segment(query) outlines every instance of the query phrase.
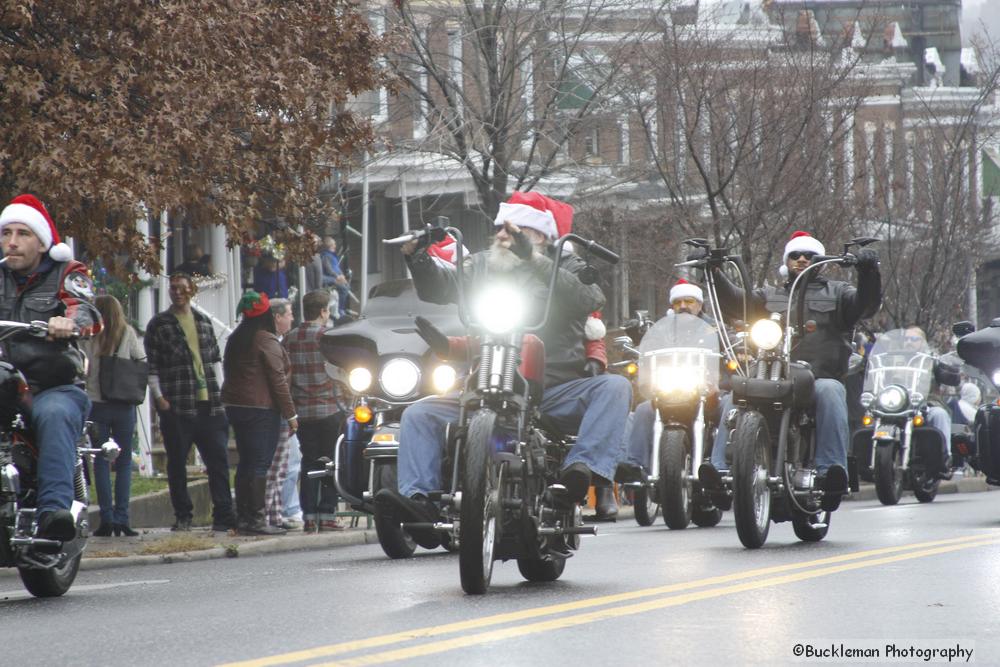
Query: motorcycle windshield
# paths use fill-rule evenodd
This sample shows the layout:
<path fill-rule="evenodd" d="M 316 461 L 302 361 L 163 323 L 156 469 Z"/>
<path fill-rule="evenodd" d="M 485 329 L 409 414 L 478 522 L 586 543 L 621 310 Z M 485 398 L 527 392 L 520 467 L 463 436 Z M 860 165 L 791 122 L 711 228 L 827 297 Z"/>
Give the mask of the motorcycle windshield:
<path fill-rule="evenodd" d="M 1000 393 L 990 377 L 981 370 L 963 361 L 957 353 L 951 352 L 941 356 L 941 360 L 960 369 L 962 383 L 971 382 L 979 388 L 981 396 L 980 404 L 993 403 L 1000 397 Z M 960 388 L 944 388 L 956 395 L 960 392 Z"/>
<path fill-rule="evenodd" d="M 656 322 L 644 336 L 638 348 L 641 354 L 638 364 L 638 383 L 641 394 L 647 399 L 658 393 L 679 394 L 696 394 L 707 388 L 712 391 L 718 386 L 719 372 L 719 342 L 717 330 L 703 319 L 686 313 L 674 314 L 671 310 L 667 315 Z"/>
<path fill-rule="evenodd" d="M 903 330 L 891 330 L 878 337 L 869 354 L 865 379 L 864 391 L 878 396 L 881 391 L 892 385 L 902 386 L 910 395 L 917 394 L 925 399 L 930 391 L 933 378 L 933 369 L 936 356 L 925 341 L 906 337 Z"/>

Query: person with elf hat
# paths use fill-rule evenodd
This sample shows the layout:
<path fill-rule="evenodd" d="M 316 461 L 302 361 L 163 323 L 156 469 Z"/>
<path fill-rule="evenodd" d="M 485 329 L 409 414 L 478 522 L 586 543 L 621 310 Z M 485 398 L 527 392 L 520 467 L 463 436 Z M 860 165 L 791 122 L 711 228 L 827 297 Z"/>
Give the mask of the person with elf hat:
<path fill-rule="evenodd" d="M 37 536 L 62 541 L 74 540 L 77 530 L 70 510 L 74 497 L 74 469 L 76 458 L 76 444 L 92 404 L 83 388 L 85 381 L 85 357 L 72 337 L 77 333 L 91 335 L 101 331 L 101 318 L 93 303 L 93 284 L 85 265 L 73 259 L 71 249 L 61 241 L 55 225 L 44 204 L 33 195 L 23 194 L 14 198 L 0 213 L 0 245 L 4 254 L 0 268 L 0 319 L 22 322 L 43 321 L 49 326 L 47 339 L 19 337 L 4 343 L 2 357 L 20 370 L 25 376 L 32 392 L 32 419 L 39 449 L 38 459 Z"/>
<path fill-rule="evenodd" d="M 801 328 L 804 333 L 792 350 L 792 360 L 808 362 L 815 376 L 816 436 L 817 443 L 815 463 L 818 475 L 817 487 L 826 490 L 823 501 L 826 511 L 836 509 L 849 484 L 846 471 L 849 433 L 846 393 L 844 382 L 852 349 L 853 330 L 859 321 L 874 315 L 881 305 L 881 284 L 878 255 L 874 250 L 862 248 L 854 252 L 857 259 L 857 288 L 846 282 L 830 280 L 813 271 L 805 288 L 805 311 Z M 747 295 L 747 313 L 752 321 L 788 311 L 789 292 L 796 277 L 819 255 L 825 255 L 824 244 L 807 232 L 795 231 L 785 245 L 782 266 L 778 269 L 784 284 L 755 289 Z M 744 292 L 731 283 L 718 268 L 713 268 L 720 307 L 725 315 L 734 319 L 743 317 Z M 728 468 L 724 456 L 729 434 L 720 428 L 713 451 L 713 465 L 718 469 Z M 723 415 L 732 407 L 730 399 L 723 402 Z"/>
<path fill-rule="evenodd" d="M 565 460 L 560 480 L 567 490 L 565 502 L 582 503 L 594 478 L 612 479 L 621 450 L 623 429 L 631 400 L 631 385 L 622 375 L 588 375 L 585 347 L 585 329 L 589 315 L 602 307 L 606 299 L 598 286 L 582 282 L 578 275 L 586 263 L 576 255 L 567 255 L 560 264 L 548 322 L 539 335 L 546 345 L 545 393 L 540 410 L 566 430 L 580 435 Z M 529 296 L 536 314 L 544 305 L 553 266 L 554 240 L 571 229 L 573 207 L 536 193 L 515 193 L 499 209 L 494 223 L 497 230 L 490 248 L 466 259 L 466 278 L 472 302 L 488 283 L 506 282 Z M 383 488 L 375 498 L 408 522 L 434 522 L 440 511 L 429 498 L 430 493 L 443 488 L 441 465 L 446 426 L 459 420 L 459 404 L 456 396 L 423 400 L 407 408 L 402 417 L 398 469 L 398 494 Z M 456 271 L 443 268 L 415 240 L 402 247 L 420 299 L 441 304 L 457 302 Z M 421 531 L 413 535 L 420 545 L 430 548 L 440 543 L 434 531 Z M 426 335 L 449 342 L 441 333 L 431 329 Z"/>
<path fill-rule="evenodd" d="M 279 341 L 277 325 L 267 296 L 248 289 L 243 295 L 237 307 L 242 320 L 228 339 L 223 357 L 224 382 L 221 396 L 229 422 L 233 427 L 239 458 L 235 479 L 237 530 L 242 534 L 284 535 L 285 529 L 267 524 L 265 517 L 267 475 L 278 444 L 282 419 L 287 421 L 289 432 L 293 435 L 299 428 L 298 418 L 290 391 L 289 377 L 291 370 L 290 357 Z"/>

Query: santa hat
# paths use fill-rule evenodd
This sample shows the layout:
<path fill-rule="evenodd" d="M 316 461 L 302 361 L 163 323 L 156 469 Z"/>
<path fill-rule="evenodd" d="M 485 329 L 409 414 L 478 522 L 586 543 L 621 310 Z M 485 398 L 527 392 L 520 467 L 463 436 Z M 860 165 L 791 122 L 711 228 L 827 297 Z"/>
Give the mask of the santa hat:
<path fill-rule="evenodd" d="M 428 247 L 428 253 L 438 265 L 447 268 L 451 268 L 455 265 L 456 249 L 456 241 L 448 235 L 445 239 Z M 464 256 L 468 256 L 468 250 L 463 244 L 463 252 Z"/>
<path fill-rule="evenodd" d="M 785 247 L 781 266 L 778 271 L 783 278 L 787 278 L 788 274 L 787 265 L 788 257 L 791 252 L 810 252 L 820 255 L 825 255 L 825 248 L 820 241 L 808 233 L 803 231 L 796 231 L 791 236 Z"/>
<path fill-rule="evenodd" d="M 535 192 L 514 192 L 508 201 L 501 204 L 494 222 L 495 226 L 502 226 L 506 220 L 522 228 L 530 228 L 540 232 L 549 240 L 555 239 L 569 231 L 572 225 L 573 208 L 567 204 L 547 197 Z"/>
<path fill-rule="evenodd" d="M 23 194 L 16 197 L 0 213 L 0 231 L 8 224 L 19 223 L 26 225 L 36 236 L 40 240 L 43 250 L 47 251 L 52 259 L 58 262 L 65 262 L 73 259 L 73 253 L 67 244 L 61 242 L 58 232 L 50 216 L 43 203 L 31 194 Z"/>
<path fill-rule="evenodd" d="M 594 311 L 589 315 L 585 325 L 585 338 L 589 341 L 601 340 L 605 338 L 606 334 L 606 327 L 602 319 L 602 313 L 599 311 Z"/>
<path fill-rule="evenodd" d="M 704 304 L 704 297 L 702 289 L 696 285 L 690 283 L 684 279 L 680 279 L 671 289 L 669 295 L 669 300 L 671 304 L 679 299 L 688 298 L 693 298 L 700 303 Z"/>

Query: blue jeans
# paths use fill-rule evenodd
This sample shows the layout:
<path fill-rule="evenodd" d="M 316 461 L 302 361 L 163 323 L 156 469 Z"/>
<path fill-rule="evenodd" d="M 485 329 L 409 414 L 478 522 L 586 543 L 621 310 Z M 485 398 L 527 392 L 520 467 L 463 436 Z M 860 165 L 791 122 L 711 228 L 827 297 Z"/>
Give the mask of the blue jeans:
<path fill-rule="evenodd" d="M 651 456 L 655 419 L 655 413 L 650 400 L 640 403 L 629 417 L 625 433 L 625 462 L 634 466 L 641 466 L 647 473 L 651 468 Z"/>
<path fill-rule="evenodd" d="M 128 510 L 129 506 L 133 439 L 137 417 L 136 406 L 122 403 L 95 402 L 92 406 L 89 419 L 94 422 L 97 428 L 97 440 L 94 445 L 99 446 L 110 437 L 120 446 L 121 452 L 112 464 L 102 456 L 95 456 L 93 465 L 95 485 L 99 501 L 101 521 L 103 525 L 112 524 L 127 526 L 129 522 Z M 112 506 L 111 467 L 115 470 L 114 500 Z"/>
<path fill-rule="evenodd" d="M 623 433 L 631 399 L 631 384 L 622 376 L 609 374 L 573 380 L 545 389 L 541 410 L 558 428 L 568 433 L 578 433 L 578 439 L 563 463 L 563 469 L 577 462 L 585 464 L 592 472 L 611 480 L 623 451 Z M 453 398 L 428 398 L 405 409 L 401 422 L 398 464 L 398 487 L 401 494 L 408 497 L 442 489 L 442 453 L 445 443 L 446 424 L 457 422 L 459 415 L 459 403 Z"/>
<path fill-rule="evenodd" d="M 281 486 L 281 497 L 283 514 L 284 518 L 294 518 L 301 513 L 299 486 L 299 480 L 302 458 L 299 440 L 293 433 L 288 440 L 288 447 L 287 474 Z"/>
<path fill-rule="evenodd" d="M 255 477 L 266 478 L 276 450 L 280 433 L 281 414 L 275 409 L 234 406 L 226 406 L 226 413 L 230 424 L 233 428 L 239 457 L 237 474 L 248 479 Z"/>
<path fill-rule="evenodd" d="M 939 406 L 929 406 L 927 409 L 927 424 L 940 431 L 944 437 L 944 451 L 942 455 L 944 459 L 950 454 L 951 430 L 952 418 L 948 411 Z"/>
<path fill-rule="evenodd" d="M 844 384 L 834 379 L 823 378 L 815 380 L 816 446 L 815 466 L 818 472 L 823 474 L 831 465 L 839 465 L 846 470 L 849 435 L 846 390 Z M 725 451 L 729 438 L 729 430 L 720 425 L 713 448 L 712 463 L 718 470 L 727 470 L 729 466 L 725 461 Z M 723 399 L 720 406 L 723 419 L 732 407 L 732 397 L 729 393 Z"/>
<path fill-rule="evenodd" d="M 91 400 L 81 388 L 71 385 L 61 385 L 43 391 L 33 396 L 31 419 L 39 452 L 38 459 L 38 494 L 37 509 L 39 513 L 71 508 L 74 498 L 74 470 L 77 459 L 76 444 L 83 431 L 85 419 L 90 410 Z"/>

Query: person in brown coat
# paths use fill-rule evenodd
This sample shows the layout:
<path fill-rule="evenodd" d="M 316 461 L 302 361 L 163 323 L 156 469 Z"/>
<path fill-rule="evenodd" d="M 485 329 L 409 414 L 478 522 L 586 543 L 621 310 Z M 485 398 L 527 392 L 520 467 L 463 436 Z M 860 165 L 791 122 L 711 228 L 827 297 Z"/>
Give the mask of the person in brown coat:
<path fill-rule="evenodd" d="M 288 375 L 290 371 L 289 359 L 276 334 L 275 320 L 266 294 L 248 291 L 243 296 L 237 308 L 243 319 L 227 340 L 223 359 L 224 381 L 221 398 L 234 431 L 239 458 L 235 478 L 238 531 L 247 534 L 279 535 L 285 533 L 284 529 L 268 525 L 265 519 L 266 476 L 277 447 L 282 417 L 286 420 L 292 434 L 298 429 L 298 420 L 289 389 Z"/>

